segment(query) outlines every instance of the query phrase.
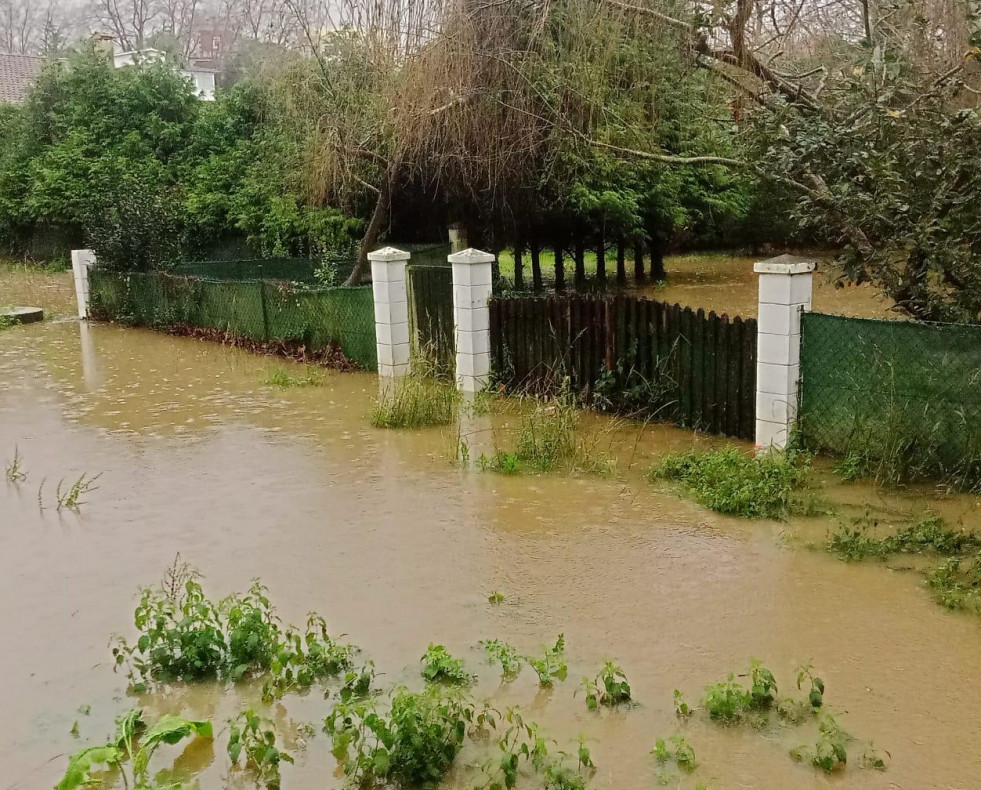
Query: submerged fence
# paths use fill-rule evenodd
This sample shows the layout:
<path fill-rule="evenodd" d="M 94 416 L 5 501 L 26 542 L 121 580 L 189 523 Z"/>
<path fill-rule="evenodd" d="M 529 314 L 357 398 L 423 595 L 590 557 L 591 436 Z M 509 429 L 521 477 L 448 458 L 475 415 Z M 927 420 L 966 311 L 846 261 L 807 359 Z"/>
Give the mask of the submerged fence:
<path fill-rule="evenodd" d="M 930 475 L 945 475 L 974 465 L 973 475 L 981 469 L 981 326 L 873 320 L 808 313 L 802 319 L 800 433 L 807 446 L 843 455 L 854 454 L 875 462 L 886 461 Z"/>
<path fill-rule="evenodd" d="M 624 295 L 605 297 L 497 298 L 490 303 L 491 357 L 498 380 L 510 387 L 540 391 L 566 385 L 594 400 L 599 406 L 646 414 L 684 426 L 751 440 L 755 432 L 756 322 Z"/>
<path fill-rule="evenodd" d="M 377 368 L 372 288 L 313 287 L 283 280 L 255 279 L 227 279 L 168 273 L 116 273 L 93 268 L 89 273 L 92 317 L 166 329 L 180 325 L 215 330 L 261 342 L 276 341 L 301 344 L 311 351 L 321 350 L 334 343 L 338 344 L 346 357 L 365 369 L 373 370 Z M 237 274 L 258 273 L 253 262 L 225 262 L 230 265 L 225 271 Z M 269 262 L 262 261 L 262 274 Z"/>

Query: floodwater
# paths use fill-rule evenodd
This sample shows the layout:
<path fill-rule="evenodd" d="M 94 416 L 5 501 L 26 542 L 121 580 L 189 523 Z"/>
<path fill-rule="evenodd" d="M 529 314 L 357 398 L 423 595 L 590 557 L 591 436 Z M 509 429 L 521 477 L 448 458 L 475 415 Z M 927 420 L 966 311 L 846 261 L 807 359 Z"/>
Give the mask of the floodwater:
<path fill-rule="evenodd" d="M 132 706 L 122 676 L 113 673 L 108 643 L 114 632 L 130 636 L 137 587 L 157 581 L 178 552 L 201 571 L 213 597 L 244 589 L 255 576 L 266 582 L 284 620 L 298 622 L 313 608 L 375 660 L 384 682 L 418 684 L 418 660 L 430 642 L 443 643 L 482 676 L 477 691 L 499 706 L 517 705 L 568 749 L 582 733 L 599 768 L 589 787 L 605 790 L 646 790 L 655 785 L 654 739 L 683 732 L 696 750 L 699 767 L 692 776 L 672 775 L 668 786 L 723 788 L 977 788 L 981 782 L 981 684 L 978 680 L 981 633 L 977 620 L 938 608 L 914 574 L 892 572 L 882 565 L 848 565 L 801 545 L 835 524 L 827 517 L 790 522 L 748 522 L 719 516 L 642 479 L 657 453 L 710 441 L 673 428 L 627 426 L 612 432 L 619 472 L 611 477 L 500 476 L 450 464 L 456 429 L 401 432 L 373 430 L 366 420 L 379 384 L 373 375 L 328 373 L 323 386 L 282 390 L 264 383 L 280 362 L 202 342 L 133 329 L 59 320 L 0 332 L 0 454 L 6 462 L 17 445 L 29 477 L 21 486 L 0 485 L 0 668 L 2 788 L 50 788 L 62 775 L 68 754 L 111 733 L 113 717 Z M 788 749 L 814 737 L 811 729 L 719 727 L 698 714 L 682 723 L 673 715 L 672 690 L 681 688 L 696 703 L 704 686 L 745 668 L 752 658 L 761 658 L 790 693 L 798 664 L 811 662 L 827 683 L 826 702 L 849 732 L 891 754 L 888 771 L 860 770 L 856 760 L 832 779 L 789 759 Z M 480 639 L 499 638 L 529 652 L 566 635 L 570 680 L 542 693 L 528 671 L 503 690 L 477 648 Z M 866 503 L 899 513 L 943 512 L 950 522 L 980 528 L 976 499 L 881 495 L 865 487 L 828 485 L 825 493 L 859 509 Z M 614 712 L 589 713 L 575 687 L 582 676 L 595 674 L 605 657 L 621 662 L 639 705 Z M 236 785 L 219 734 L 214 743 L 161 749 L 153 765 L 198 770 L 202 789 Z M 200 687 L 145 704 L 222 722 L 255 698 L 255 691 Z M 343 788 L 325 736 L 318 733 L 283 770 L 284 789 Z M 84 472 L 102 475 L 78 514 L 54 510 L 54 485 Z M 310 721 L 317 729 L 330 704 L 315 694 L 287 698 L 271 712 L 278 722 Z M 461 790 L 477 780 L 465 756 L 445 786 Z M 485 600 L 495 588 L 508 597 L 499 607 Z M 55 314 L 70 311 L 50 291 Z M 489 434 L 472 432 L 474 452 Z M 594 429 L 610 425 L 602 418 L 588 418 Z"/>
<path fill-rule="evenodd" d="M 650 286 L 641 290 L 652 297 L 668 302 L 727 314 L 733 317 L 757 317 L 758 275 L 754 273 L 753 265 L 767 256 L 748 257 L 692 255 L 668 257 L 665 262 L 668 278 L 666 286 Z M 838 272 L 829 253 L 811 256 L 818 264 L 813 280 L 813 311 L 857 317 L 899 319 L 903 315 L 892 309 L 894 303 L 870 285 L 841 285 L 838 281 Z"/>

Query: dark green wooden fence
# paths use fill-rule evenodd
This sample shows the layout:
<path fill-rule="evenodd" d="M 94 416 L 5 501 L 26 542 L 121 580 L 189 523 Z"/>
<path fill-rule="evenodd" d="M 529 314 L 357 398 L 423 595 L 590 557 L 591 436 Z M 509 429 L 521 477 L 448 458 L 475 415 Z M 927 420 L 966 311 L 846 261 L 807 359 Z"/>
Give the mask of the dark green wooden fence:
<path fill-rule="evenodd" d="M 575 295 L 567 297 L 525 297 L 492 299 L 490 312 L 492 365 L 499 380 L 509 388 L 538 392 L 552 391 L 565 385 L 602 407 L 647 414 L 684 426 L 745 439 L 754 439 L 757 323 L 755 319 L 741 319 L 626 295 L 608 297 Z"/>
<path fill-rule="evenodd" d="M 453 376 L 455 361 L 452 282 L 452 271 L 448 265 L 408 265 L 407 272 L 411 348 L 414 356 L 428 361 L 439 374 Z"/>

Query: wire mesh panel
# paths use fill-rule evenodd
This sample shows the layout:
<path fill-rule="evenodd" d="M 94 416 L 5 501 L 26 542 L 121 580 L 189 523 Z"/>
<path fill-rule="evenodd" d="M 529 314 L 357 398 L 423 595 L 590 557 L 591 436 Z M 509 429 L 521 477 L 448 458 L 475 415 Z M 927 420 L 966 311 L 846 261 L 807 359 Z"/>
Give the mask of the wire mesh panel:
<path fill-rule="evenodd" d="M 455 365 L 455 355 L 452 269 L 448 266 L 410 265 L 407 270 L 412 355 L 426 360 L 437 373 L 451 375 Z"/>
<path fill-rule="evenodd" d="M 161 273 L 113 273 L 94 268 L 89 274 L 93 317 L 164 329 L 181 325 L 214 330 L 262 342 L 278 341 L 302 345 L 311 351 L 320 350 L 335 342 L 339 344 L 346 357 L 365 369 L 377 369 L 372 291 L 369 287 L 349 288 L 312 288 L 285 281 L 250 281 L 218 280 Z"/>
<path fill-rule="evenodd" d="M 942 474 L 981 456 L 981 326 L 874 320 L 810 313 L 803 315 L 802 332 L 800 429 L 803 440 L 811 447 L 841 454 L 857 453 L 879 459 L 900 453 L 910 455 L 910 460 L 921 459 L 931 472 Z"/>

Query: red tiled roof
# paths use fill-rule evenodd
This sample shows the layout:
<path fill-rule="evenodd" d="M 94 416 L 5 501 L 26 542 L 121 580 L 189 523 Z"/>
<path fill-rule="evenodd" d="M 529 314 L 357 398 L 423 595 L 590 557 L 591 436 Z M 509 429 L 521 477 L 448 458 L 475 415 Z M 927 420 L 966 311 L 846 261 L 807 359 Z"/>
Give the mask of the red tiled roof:
<path fill-rule="evenodd" d="M 23 101 L 28 91 L 40 72 L 44 59 L 36 56 L 0 53 L 0 103 L 19 103 Z"/>

